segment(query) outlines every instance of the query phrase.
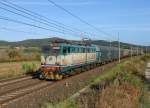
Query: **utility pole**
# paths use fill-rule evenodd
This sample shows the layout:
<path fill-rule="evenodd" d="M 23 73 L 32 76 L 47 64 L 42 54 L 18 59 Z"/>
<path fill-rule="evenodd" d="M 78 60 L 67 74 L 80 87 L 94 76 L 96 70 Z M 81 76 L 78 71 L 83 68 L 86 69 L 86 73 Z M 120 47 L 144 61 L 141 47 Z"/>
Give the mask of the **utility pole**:
<path fill-rule="evenodd" d="M 121 57 L 120 53 L 121 55 L 120 50 L 120 42 L 119 31 L 118 33 L 118 44 L 119 54 L 118 58 L 119 60 L 119 64 L 120 62 L 120 58 Z"/>
<path fill-rule="evenodd" d="M 109 59 L 111 60 L 111 46 L 112 48 L 111 39 L 110 42 L 110 52 L 109 57 L 110 55 Z"/>
<path fill-rule="evenodd" d="M 131 47 L 131 60 L 132 58 L 132 53 L 133 55 L 132 48 L 132 44 Z"/>
<path fill-rule="evenodd" d="M 138 49 L 139 50 L 137 46 L 137 57 L 139 53 Z"/>
<path fill-rule="evenodd" d="M 148 47 L 146 47 L 146 56 L 148 53 Z"/>

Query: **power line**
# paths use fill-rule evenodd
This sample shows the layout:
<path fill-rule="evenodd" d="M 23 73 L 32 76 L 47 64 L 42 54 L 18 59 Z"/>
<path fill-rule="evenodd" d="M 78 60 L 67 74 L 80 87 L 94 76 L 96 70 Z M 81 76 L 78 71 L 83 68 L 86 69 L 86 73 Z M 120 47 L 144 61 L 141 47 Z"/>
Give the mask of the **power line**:
<path fill-rule="evenodd" d="M 67 13 L 77 19 L 81 22 L 96 30 L 97 31 L 109 36 L 111 35 L 101 30 L 93 25 L 82 19 L 78 16 L 74 14 L 68 10 L 57 4 L 53 1 L 51 0 L 47 0 L 54 5 Z"/>
<path fill-rule="evenodd" d="M 0 7 L 0 9 L 3 9 L 4 10 L 12 13 L 23 17 L 29 19 L 33 21 L 36 21 L 42 24 L 46 25 L 50 27 L 52 27 L 59 30 L 63 31 L 67 31 L 69 30 L 63 30 L 66 28 L 61 28 L 61 29 L 55 26 L 53 26 L 48 23 L 46 23 L 42 21 L 35 19 L 32 18 L 27 16 L 13 11 L 2 7 Z M 73 31 L 69 31 L 69 32 L 73 34 L 80 35 L 78 34 L 77 33 Z M 10 5 L 5 5 L 7 6 L 8 6 Z M 4 5 L 6 4 L 2 4 Z M 12 6 L 11 8 L 13 8 Z M 0 3 L 1 3 L 1 2 L 0 1 Z M 16 9 L 16 8 L 15 7 L 15 9 Z"/>
<path fill-rule="evenodd" d="M 2 4 L 10 8 L 14 9 L 18 11 L 26 14 L 35 18 L 36 16 L 36 18 L 48 23 L 53 24 L 51 25 L 55 25 L 52 27 L 57 26 L 54 28 L 58 27 L 64 29 L 62 30 L 66 29 L 66 30 L 74 33 L 75 34 L 79 35 L 77 32 L 71 29 L 70 30 L 71 27 L 65 25 L 59 22 L 57 22 L 53 20 L 49 19 L 46 17 L 31 11 L 21 7 L 15 4 L 11 3 L 11 2 L 6 0 L 2 0 L 3 2 L 0 2 Z M 11 4 L 13 6 L 7 5 L 9 4 Z M 66 28 L 66 27 L 70 27 L 68 28 L 70 29 Z M 80 30 L 79 30 L 77 31 L 82 31 Z M 4 4 L 7 3 L 8 3 L 8 4 Z M 4 1 L 5 3 L 3 3 Z M 51 21 L 53 22 L 50 22 Z"/>
<path fill-rule="evenodd" d="M 33 21 L 36 21 L 42 24 L 44 24 L 50 27 L 53 27 L 59 30 L 61 30 L 57 28 L 46 23 L 44 23 L 35 19 L 28 17 L 24 15 L 18 13 L 5 8 L 0 7 L 0 9 L 3 9 L 4 10 L 12 13 L 23 17 L 29 19 Z"/>
<path fill-rule="evenodd" d="M 59 33 L 64 33 L 59 31 L 58 31 L 50 29 L 49 29 L 39 26 L 28 23 L 16 20 L 12 19 L 11 19 L 7 17 L 0 16 L 1 21 L 2 20 L 5 20 L 16 23 L 25 25 L 37 28 L 45 30 Z"/>
<path fill-rule="evenodd" d="M 0 27 L 1 30 L 9 31 L 13 32 L 17 32 L 30 34 L 39 35 L 44 35 L 42 34 L 33 32 L 29 32 L 21 30 L 15 29 L 4 27 Z"/>

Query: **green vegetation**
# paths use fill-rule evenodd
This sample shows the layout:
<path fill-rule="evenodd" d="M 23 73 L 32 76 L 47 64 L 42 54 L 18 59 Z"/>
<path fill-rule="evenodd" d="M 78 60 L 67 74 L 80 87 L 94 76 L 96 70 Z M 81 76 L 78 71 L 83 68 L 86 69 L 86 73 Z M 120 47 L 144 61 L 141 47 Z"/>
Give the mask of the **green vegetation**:
<path fill-rule="evenodd" d="M 145 55 L 147 56 L 137 57 L 133 58 L 132 60 L 128 60 L 121 63 L 108 70 L 102 74 L 98 76 L 97 76 L 91 80 L 91 86 L 88 91 L 82 94 L 81 92 L 80 96 L 76 99 L 72 100 L 67 100 L 63 102 L 61 102 L 55 105 L 51 104 L 47 104 L 43 107 L 46 108 L 92 108 L 90 107 L 99 108 L 144 108 L 148 108 L 150 107 L 150 103 L 148 92 L 148 87 L 145 80 L 144 74 L 147 60 L 150 60 L 150 55 Z"/>
<path fill-rule="evenodd" d="M 22 69 L 25 74 L 31 74 L 37 70 L 38 68 L 38 66 L 34 63 L 23 63 L 22 65 Z"/>
<path fill-rule="evenodd" d="M 79 108 L 79 104 L 75 102 L 77 101 L 73 100 L 66 100 L 68 101 L 61 102 L 58 104 L 50 104 L 48 103 L 41 107 L 44 108 Z"/>

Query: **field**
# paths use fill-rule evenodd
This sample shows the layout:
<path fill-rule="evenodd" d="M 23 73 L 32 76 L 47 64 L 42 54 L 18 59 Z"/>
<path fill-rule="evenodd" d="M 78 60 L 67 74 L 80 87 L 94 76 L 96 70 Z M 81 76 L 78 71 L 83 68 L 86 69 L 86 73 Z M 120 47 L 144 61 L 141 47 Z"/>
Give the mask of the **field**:
<path fill-rule="evenodd" d="M 5 62 L 9 62 L 24 61 L 39 61 L 40 59 L 40 49 L 35 47 L 26 47 L 28 48 L 24 47 L 0 47 L 0 63 Z"/>
<path fill-rule="evenodd" d="M 38 67 L 39 69 L 40 53 L 40 49 L 35 47 L 15 47 L 5 46 L 1 46 L 0 49 L 0 79 L 5 79 L 9 78 L 18 77 L 26 74 L 28 72 L 26 71 L 36 70 Z M 29 69 L 30 67 L 30 70 Z"/>
<path fill-rule="evenodd" d="M 25 65 L 32 65 L 32 64 L 36 66 L 34 67 L 35 69 L 39 67 L 40 63 L 41 62 L 35 61 L 29 61 L 27 62 L 16 62 L 4 63 L 0 63 L 0 80 L 3 79 L 12 78 L 22 76 L 26 74 L 26 70 L 22 67 Z"/>

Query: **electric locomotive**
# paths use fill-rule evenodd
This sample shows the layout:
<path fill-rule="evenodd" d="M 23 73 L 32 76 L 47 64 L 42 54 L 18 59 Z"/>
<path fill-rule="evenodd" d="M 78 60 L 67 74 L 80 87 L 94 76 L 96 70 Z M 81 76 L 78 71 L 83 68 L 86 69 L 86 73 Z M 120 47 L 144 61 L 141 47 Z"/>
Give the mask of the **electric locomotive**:
<path fill-rule="evenodd" d="M 45 46 L 42 47 L 41 64 L 41 68 L 38 71 L 39 75 L 38 73 L 40 79 L 47 79 L 58 80 L 62 79 L 64 75 L 69 75 L 76 72 L 77 71 L 82 71 L 84 67 L 85 70 L 85 66 L 87 69 L 90 65 L 94 65 L 96 61 L 96 46 L 94 45 L 76 44 L 69 43 L 65 42 L 53 42 L 49 45 Z"/>

